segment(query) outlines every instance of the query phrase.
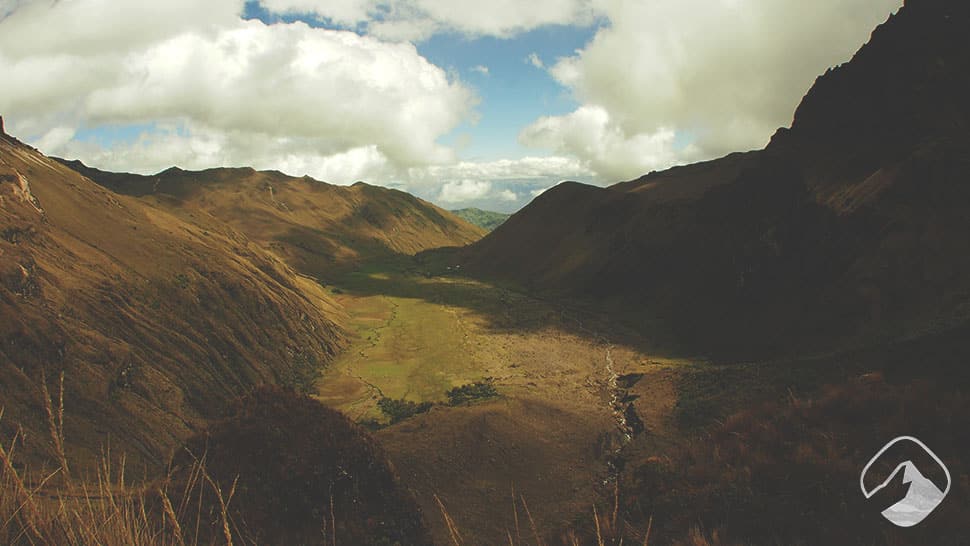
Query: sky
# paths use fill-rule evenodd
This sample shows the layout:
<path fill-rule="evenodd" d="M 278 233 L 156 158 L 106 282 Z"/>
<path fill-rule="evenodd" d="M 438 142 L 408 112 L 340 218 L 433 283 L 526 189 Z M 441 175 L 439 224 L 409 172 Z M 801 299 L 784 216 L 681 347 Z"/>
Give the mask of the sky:
<path fill-rule="evenodd" d="M 875 28 L 902 5 L 902 0 L 495 0 L 173 0 L 158 3 L 128 0 L 0 0 L 0 110 L 8 131 L 48 154 L 78 160 L 102 169 L 152 174 L 174 165 L 187 169 L 248 165 L 345 185 L 360 181 L 406 190 L 446 208 L 477 207 L 511 213 L 563 179 L 605 186 L 668 167 L 764 146 L 778 127 L 789 126 L 795 107 L 818 75 L 850 58 Z"/>

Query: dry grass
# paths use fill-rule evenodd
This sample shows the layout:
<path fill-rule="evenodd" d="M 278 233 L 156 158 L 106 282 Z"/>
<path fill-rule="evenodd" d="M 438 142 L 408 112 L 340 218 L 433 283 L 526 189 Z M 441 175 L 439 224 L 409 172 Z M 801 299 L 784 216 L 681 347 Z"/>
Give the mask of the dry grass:
<path fill-rule="evenodd" d="M 941 453 L 957 483 L 963 483 L 968 475 L 965 460 L 960 457 L 970 443 L 968 420 L 970 400 L 957 384 L 917 381 L 895 384 L 882 381 L 881 375 L 872 374 L 822 388 L 808 397 L 789 390 L 785 399 L 756 405 L 727 416 L 724 421 L 664 457 L 650 457 L 633 468 L 622 512 L 636 522 L 646 522 L 648 517 L 656 516 L 654 533 L 662 542 L 701 545 L 739 541 L 745 544 L 827 544 L 892 543 L 900 539 L 896 528 L 888 528 L 879 512 L 888 505 L 867 502 L 855 486 L 861 466 L 888 440 L 903 433 L 916 435 Z M 948 500 L 933 516 L 932 524 L 909 530 L 904 542 L 943 544 L 965 544 L 964 519 L 958 510 L 966 495 L 956 487 Z"/>
<path fill-rule="evenodd" d="M 37 471 L 17 463 L 18 448 L 23 446 L 24 434 L 19 429 L 7 443 L 0 442 L 0 543 L 12 546 L 82 545 L 169 546 L 200 546 L 198 523 L 202 521 L 201 504 L 192 502 L 200 498 L 207 483 L 220 501 L 222 537 L 227 545 L 233 545 L 233 529 L 226 510 L 232 499 L 234 489 L 225 497 L 206 471 L 204 458 L 196 461 L 185 489 L 173 497 L 167 489 L 167 479 L 155 484 L 136 485 L 126 481 L 124 456 L 116 466 L 110 451 L 104 452 L 94 480 L 70 480 L 63 428 L 63 376 L 56 401 L 50 396 L 45 381 L 42 388 L 46 413 L 50 427 L 50 440 L 58 465 L 53 471 Z M 0 407 L 0 421 L 4 413 Z"/>
<path fill-rule="evenodd" d="M 644 532 L 639 532 L 620 517 L 621 504 L 619 486 L 614 484 L 611 507 L 609 512 L 601 514 L 596 505 L 592 505 L 592 519 L 584 521 L 557 534 L 545 534 L 533 517 L 524 495 L 517 495 L 513 484 L 511 494 L 513 527 L 507 528 L 505 534 L 508 546 L 621 546 L 625 544 L 649 546 L 651 530 L 653 522 L 651 517 Z M 439 497 L 434 494 L 434 499 L 450 534 L 450 546 L 463 546 L 464 542 L 457 524 Z M 706 535 L 699 529 L 693 529 L 684 546 L 726 546 L 720 539 L 717 531 L 712 535 Z M 524 514 L 529 527 L 527 535 L 524 539 L 519 517 L 520 511 Z M 562 528 L 562 522 L 556 522 L 556 529 Z"/>

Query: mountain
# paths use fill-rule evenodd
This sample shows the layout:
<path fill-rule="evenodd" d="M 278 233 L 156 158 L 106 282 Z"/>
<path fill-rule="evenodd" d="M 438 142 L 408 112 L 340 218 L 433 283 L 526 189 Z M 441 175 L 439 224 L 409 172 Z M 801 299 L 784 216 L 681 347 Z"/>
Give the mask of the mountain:
<path fill-rule="evenodd" d="M 491 231 L 506 221 L 510 215 L 476 208 L 461 208 L 463 209 L 451 210 L 450 212 L 470 223 L 479 227 L 487 231 Z"/>
<path fill-rule="evenodd" d="M 131 196 L 209 231 L 217 231 L 228 225 L 274 253 L 300 272 L 322 279 L 359 266 L 366 261 L 404 255 L 442 246 L 460 246 L 478 240 L 485 232 L 444 210 L 404 192 L 370 185 L 360 182 L 348 187 L 327 184 L 308 177 L 294 178 L 275 171 L 256 171 L 250 168 L 218 168 L 201 171 L 187 171 L 174 167 L 152 176 L 108 172 L 89 167 L 78 161 L 59 161 L 114 192 Z"/>
<path fill-rule="evenodd" d="M 657 173 L 606 188 L 564 183 L 546 192 L 482 240 L 463 251 L 464 269 L 489 278 L 515 282 L 538 291 L 588 302 L 611 311 L 674 347 L 734 358 L 845 346 L 878 339 L 911 337 L 947 328 L 970 319 L 970 246 L 965 235 L 970 229 L 970 106 L 970 51 L 964 38 L 970 29 L 970 6 L 954 0 L 911 0 L 876 31 L 851 61 L 820 76 L 797 109 L 791 128 L 779 130 L 765 149 Z"/>
<path fill-rule="evenodd" d="M 44 379 L 57 404 L 59 375 L 63 373 L 66 440 L 71 460 L 83 464 L 99 459 L 103 447 L 128 453 L 130 464 L 145 463 L 155 469 L 165 464 L 172 449 L 221 414 L 227 403 L 259 383 L 304 388 L 343 345 L 342 311 L 319 284 L 299 274 L 239 231 L 224 225 L 209 231 L 135 198 L 114 193 L 9 136 L 0 133 L 0 384 L 4 385 L 2 437 L 12 438 L 15 424 L 22 424 L 27 435 L 26 455 L 50 455 L 44 406 Z"/>

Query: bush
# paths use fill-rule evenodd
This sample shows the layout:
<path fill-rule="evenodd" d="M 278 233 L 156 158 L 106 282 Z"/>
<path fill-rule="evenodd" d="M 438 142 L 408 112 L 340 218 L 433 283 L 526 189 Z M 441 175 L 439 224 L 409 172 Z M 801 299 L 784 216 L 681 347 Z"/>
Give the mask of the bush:
<path fill-rule="evenodd" d="M 449 405 L 454 406 L 467 404 L 473 401 L 491 398 L 498 396 L 498 392 L 494 386 L 494 381 L 491 377 L 485 380 L 463 385 L 452 389 L 446 393 L 449 400 Z"/>
<path fill-rule="evenodd" d="M 389 418 L 391 424 L 397 423 L 418 414 L 428 412 L 434 404 L 430 402 L 415 403 L 415 402 L 402 399 L 392 399 L 385 397 L 378 401 L 378 408 Z"/>

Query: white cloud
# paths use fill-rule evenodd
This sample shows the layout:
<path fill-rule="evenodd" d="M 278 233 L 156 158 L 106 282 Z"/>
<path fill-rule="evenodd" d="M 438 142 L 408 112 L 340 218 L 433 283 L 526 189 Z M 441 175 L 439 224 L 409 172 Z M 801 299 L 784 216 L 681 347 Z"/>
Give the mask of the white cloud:
<path fill-rule="evenodd" d="M 551 149 L 557 152 L 583 158 L 591 170 L 600 176 L 612 180 L 626 178 L 658 168 L 669 166 L 680 162 L 686 153 L 674 149 L 675 133 L 671 129 L 659 128 L 653 133 L 627 134 L 618 124 L 614 123 L 606 109 L 596 106 L 583 106 L 568 115 L 541 118 L 523 130 L 519 139 L 526 145 Z"/>
<path fill-rule="evenodd" d="M 447 182 L 442 187 L 438 199 L 443 202 L 448 203 L 458 203 L 482 199 L 488 195 L 492 187 L 490 182 L 486 181 L 465 179 L 459 181 Z"/>
<path fill-rule="evenodd" d="M 720 0 L 654 0 L 650 1 L 604 0 L 598 4 L 612 23 L 599 29 L 593 40 L 574 56 L 560 59 L 549 70 L 584 105 L 569 115 L 540 119 L 522 132 L 521 142 L 580 157 L 608 181 L 636 176 L 653 167 L 723 155 L 728 152 L 762 147 L 779 126 L 788 125 L 796 106 L 815 78 L 829 67 L 848 60 L 880 22 L 901 5 L 901 0 Z"/>
<path fill-rule="evenodd" d="M 35 146 L 39 149 L 43 150 L 54 149 L 61 149 L 73 138 L 76 132 L 74 128 L 60 126 L 52 128 L 48 131 L 35 142 Z"/>
<path fill-rule="evenodd" d="M 470 70 L 481 74 L 487 76 L 490 72 L 488 67 L 483 65 L 475 65 L 477 66 L 473 66 Z"/>
<path fill-rule="evenodd" d="M 543 69 L 545 68 L 544 62 L 543 62 L 536 52 L 532 52 L 526 57 L 526 62 L 530 64 L 536 68 Z"/>
<path fill-rule="evenodd" d="M 515 210 L 529 199 L 532 190 L 538 187 L 547 187 L 564 180 L 590 181 L 594 174 L 576 158 L 553 156 L 549 157 L 530 157 L 480 162 L 459 162 L 448 165 L 439 165 L 410 169 L 406 176 L 408 190 L 426 196 L 434 201 L 450 205 L 457 203 L 495 210 Z"/>
<path fill-rule="evenodd" d="M 103 5 L 107 0 L 80 0 L 55 3 L 36 2 L 24 6 L 0 22 L 0 74 L 17 85 L 0 86 L 0 111 L 8 114 L 10 129 L 24 135 L 42 135 L 34 140 L 47 153 L 77 152 L 79 158 L 101 166 L 123 166 L 127 170 L 150 172 L 162 162 L 193 166 L 273 164 L 273 169 L 287 166 L 342 183 L 424 165 L 454 161 L 454 152 L 435 141 L 471 115 L 476 99 L 473 92 L 419 55 L 412 43 L 390 43 L 348 32 L 311 28 L 303 23 L 270 25 L 239 19 L 240 2 L 219 0 L 198 11 L 194 2 L 176 0 L 177 10 L 164 4 L 120 4 L 121 15 Z M 138 124 L 152 122 L 171 129 L 145 135 L 135 142 L 103 148 L 60 138 L 74 128 L 107 124 Z M 190 6 L 201 15 L 185 18 Z"/>
<path fill-rule="evenodd" d="M 586 179 L 594 174 L 577 158 L 558 156 L 549 157 L 527 157 L 519 159 L 505 159 L 482 162 L 464 161 L 446 165 L 437 165 L 409 170 L 408 178 L 418 184 L 444 180 L 457 180 L 468 179 L 500 181 L 557 179 Z"/>
<path fill-rule="evenodd" d="M 404 40 L 421 40 L 436 32 L 458 32 L 472 36 L 486 36 L 509 37 L 544 25 L 559 24 L 591 24 L 596 16 L 595 0 L 533 0 L 526 2 L 519 0 L 493 0 L 489 2 L 472 0 L 262 0 L 262 5 L 273 12 L 314 14 L 346 27 L 366 26 L 368 33 L 387 39 Z"/>
<path fill-rule="evenodd" d="M 17 85 L 0 85 L 0 109 L 7 117 L 8 130 L 31 140 L 45 152 L 77 158 L 103 168 L 153 173 L 174 164 L 187 168 L 248 164 L 344 184 L 360 179 L 409 188 L 424 195 L 456 198 L 481 192 L 490 204 L 528 197 L 533 190 L 568 178 L 601 183 L 634 177 L 649 170 L 763 145 L 778 126 L 786 125 L 796 104 L 819 72 L 846 59 L 901 0 L 655 0 L 538 0 L 533 2 L 460 0 L 262 0 L 271 11 L 313 13 L 345 27 L 363 29 L 365 35 L 310 27 L 302 23 L 266 25 L 241 19 L 243 0 L 210 0 L 202 10 L 194 0 L 158 3 L 81 0 L 53 2 L 0 0 L 0 75 Z M 550 72 L 582 104 L 570 114 L 538 118 L 519 133 L 520 143 L 552 151 L 554 156 L 488 161 L 455 161 L 455 149 L 437 143 L 464 120 L 475 120 L 476 94 L 457 77 L 426 61 L 408 41 L 440 32 L 507 37 L 548 24 L 588 24 L 601 18 L 610 20 L 580 52 L 554 61 L 532 52 L 524 61 Z M 82 129 L 107 125 L 147 125 L 142 136 L 103 147 L 74 135 Z M 487 75 L 487 65 L 470 69 Z"/>

